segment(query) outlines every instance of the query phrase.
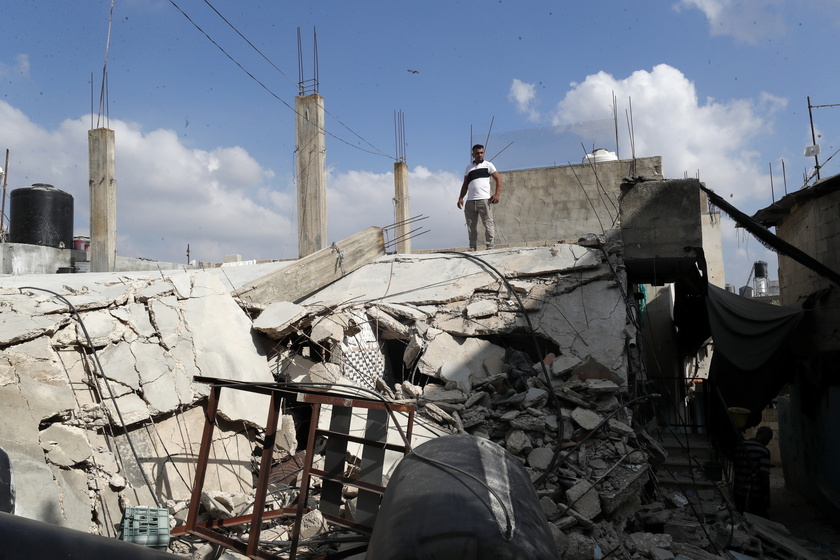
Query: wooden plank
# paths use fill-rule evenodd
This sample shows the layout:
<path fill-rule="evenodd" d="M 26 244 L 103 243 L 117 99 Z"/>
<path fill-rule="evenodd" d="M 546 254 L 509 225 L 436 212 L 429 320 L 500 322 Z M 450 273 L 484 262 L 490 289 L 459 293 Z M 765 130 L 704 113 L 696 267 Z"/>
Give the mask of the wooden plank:
<path fill-rule="evenodd" d="M 297 302 L 314 293 L 371 261 L 385 254 L 384 229 L 379 227 L 370 227 L 345 239 L 305 257 L 282 269 L 266 275 L 242 287 L 235 294 L 245 306 L 254 309 L 263 309 L 273 302 L 286 301 Z"/>

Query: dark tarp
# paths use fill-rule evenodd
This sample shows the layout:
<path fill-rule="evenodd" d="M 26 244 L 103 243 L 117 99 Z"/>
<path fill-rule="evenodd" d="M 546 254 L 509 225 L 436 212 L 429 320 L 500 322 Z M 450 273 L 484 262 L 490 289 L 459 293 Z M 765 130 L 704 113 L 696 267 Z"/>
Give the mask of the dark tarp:
<path fill-rule="evenodd" d="M 684 349 L 711 336 L 714 343 L 714 350 L 709 377 L 712 394 L 710 399 L 709 428 L 720 440 L 725 451 L 736 443 L 739 436 L 730 423 L 727 412 L 728 407 L 739 407 L 751 410 L 747 426 L 756 426 L 761 420 L 761 413 L 785 384 L 792 379 L 793 370 L 791 362 L 790 341 L 804 315 L 801 309 L 778 306 L 733 294 L 715 286 L 697 282 L 698 278 L 690 278 L 677 284 L 677 304 L 684 305 L 679 312 L 675 308 L 675 317 Z M 706 287 L 705 316 L 696 302 Z M 689 312 L 694 313 L 694 319 L 690 321 Z"/>
<path fill-rule="evenodd" d="M 761 301 L 736 295 L 709 284 L 706 299 L 709 323 L 716 353 L 721 352 L 733 365 L 742 371 L 754 371 L 764 366 L 780 347 L 785 346 L 802 319 L 803 310 L 769 304 Z"/>

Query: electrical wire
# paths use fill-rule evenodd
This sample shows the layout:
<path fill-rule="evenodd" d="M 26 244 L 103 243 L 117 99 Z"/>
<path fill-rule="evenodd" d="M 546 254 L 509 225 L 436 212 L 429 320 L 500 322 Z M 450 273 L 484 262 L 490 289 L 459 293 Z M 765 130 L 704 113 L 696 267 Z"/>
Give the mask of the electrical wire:
<path fill-rule="evenodd" d="M 173 0 L 168 1 L 200 32 L 232 62 L 249 77 L 261 87 L 269 94 L 301 118 L 307 118 L 300 114 L 297 110 L 272 90 L 262 81 L 249 71 L 217 42 L 202 28 Z M 391 159 L 395 159 L 394 157 L 387 154 L 376 148 L 334 116 L 327 112 L 321 103 L 321 108 L 348 130 L 374 149 L 375 151 L 367 150 L 344 139 L 334 134 L 327 130 L 322 126 L 318 125 L 319 131 L 324 133 L 344 144 L 350 147 L 369 154 L 385 157 Z"/>

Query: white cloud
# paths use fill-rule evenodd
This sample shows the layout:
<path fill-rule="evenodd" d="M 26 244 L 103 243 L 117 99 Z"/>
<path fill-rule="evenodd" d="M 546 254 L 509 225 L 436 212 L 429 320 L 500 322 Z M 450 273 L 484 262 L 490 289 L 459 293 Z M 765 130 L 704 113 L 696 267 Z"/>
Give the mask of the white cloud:
<path fill-rule="evenodd" d="M 622 124 L 626 127 L 626 111 L 620 107 L 623 103 L 628 111 L 632 103 L 633 136 L 636 157 L 662 155 L 665 175 L 669 178 L 694 177 L 698 175 L 711 188 L 735 202 L 765 197 L 769 194 L 769 180 L 763 162 L 759 163 L 759 154 L 750 147 L 757 135 L 770 132 L 772 115 L 786 104 L 785 100 L 766 94 L 758 100 L 739 99 L 722 102 L 711 99 L 700 101 L 693 83 L 677 69 L 661 63 L 650 71 L 640 70 L 621 80 L 603 72 L 588 76 L 582 83 L 575 84 L 557 106 L 553 124 L 570 126 L 574 123 L 601 122 L 609 113 L 607 106 L 614 92 L 619 104 Z M 623 158 L 630 153 L 629 134 L 625 132 L 621 148 Z M 610 140 L 578 128 L 579 133 L 594 141 Z"/>
<path fill-rule="evenodd" d="M 756 44 L 763 39 L 785 33 L 785 29 L 783 9 L 785 5 L 784 0 L 681 0 L 675 5 L 676 9 L 697 9 L 703 12 L 709 23 L 709 33 L 714 36 L 730 36 L 739 41 L 750 44 Z"/>
<path fill-rule="evenodd" d="M 375 173 L 363 171 L 351 171 L 337 174 L 330 171 L 328 178 L 328 223 L 330 241 L 339 240 L 373 225 L 386 226 L 395 223 L 394 204 L 394 173 Z M 418 249 L 462 247 L 467 244 L 463 213 L 456 205 L 462 178 L 445 171 L 433 172 L 420 165 L 409 171 L 410 216 L 422 215 L 426 218 L 411 227 L 429 230 L 412 241 L 412 247 Z"/>
<path fill-rule="evenodd" d="M 515 78 L 512 82 L 508 98 L 509 101 L 513 102 L 518 112 L 526 115 L 529 121 L 534 122 L 539 122 L 541 116 L 534 106 L 536 99 L 536 85 L 531 83 L 527 83 Z"/>
<path fill-rule="evenodd" d="M 261 166 L 241 147 L 220 147 L 210 151 L 188 148 L 181 143 L 174 131 L 160 129 L 145 133 L 137 125 L 112 120 L 110 126 L 115 132 L 116 155 L 118 254 L 126 256 L 186 263 L 186 248 L 189 243 L 193 259 L 220 262 L 225 254 L 240 253 L 245 258 L 275 258 L 297 256 L 296 242 L 284 243 L 293 227 L 293 214 L 286 195 L 270 182 L 275 174 Z M 87 142 L 88 116 L 65 121 L 53 132 L 33 124 L 22 112 L 0 100 L 0 119 L 4 124 L 0 138 L 0 144 L 12 146 L 8 180 L 10 190 L 37 182 L 48 183 L 74 196 L 76 234 L 89 232 Z"/>

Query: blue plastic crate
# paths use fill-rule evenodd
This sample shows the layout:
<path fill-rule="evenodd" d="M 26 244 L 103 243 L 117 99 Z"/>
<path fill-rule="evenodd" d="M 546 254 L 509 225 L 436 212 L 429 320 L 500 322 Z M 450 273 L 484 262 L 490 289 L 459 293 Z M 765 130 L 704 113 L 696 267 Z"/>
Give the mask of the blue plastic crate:
<path fill-rule="evenodd" d="M 134 507 L 126 507 L 124 514 L 122 528 L 122 540 L 150 547 L 161 549 L 168 548 L 170 538 L 169 517 L 168 509 L 164 508 Z"/>

